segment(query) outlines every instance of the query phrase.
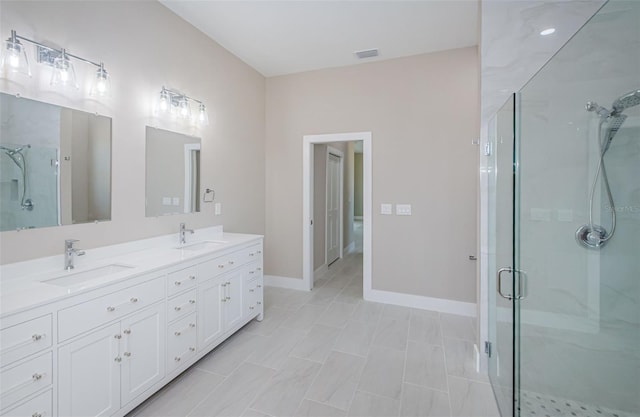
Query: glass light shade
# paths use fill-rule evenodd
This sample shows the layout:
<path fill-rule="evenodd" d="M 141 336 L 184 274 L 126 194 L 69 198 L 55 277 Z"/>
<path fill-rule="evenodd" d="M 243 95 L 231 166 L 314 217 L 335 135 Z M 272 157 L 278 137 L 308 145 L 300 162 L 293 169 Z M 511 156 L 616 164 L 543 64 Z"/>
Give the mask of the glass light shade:
<path fill-rule="evenodd" d="M 78 89 L 76 81 L 75 71 L 73 65 L 63 50 L 62 54 L 54 59 L 53 68 L 53 72 L 51 80 L 51 86 L 57 86 L 68 87 Z"/>
<path fill-rule="evenodd" d="M 93 82 L 91 90 L 91 95 L 104 97 L 110 95 L 110 77 L 107 71 L 105 70 L 102 64 L 101 65 L 96 72 L 96 76 Z"/>
<path fill-rule="evenodd" d="M 5 43 L 5 49 L 2 58 L 2 68 L 9 72 L 22 74 L 31 77 L 31 73 L 26 51 L 23 44 L 12 36 Z"/>
<path fill-rule="evenodd" d="M 198 117 L 197 121 L 201 126 L 205 126 L 209 125 L 209 120 L 208 115 L 206 110 L 206 106 L 202 103 L 201 102 L 199 106 Z"/>
<path fill-rule="evenodd" d="M 179 101 L 178 106 L 178 113 L 180 117 L 187 119 L 189 119 L 191 115 L 191 111 L 189 102 L 187 98 L 186 97 L 182 97 Z"/>
<path fill-rule="evenodd" d="M 171 101 L 169 93 L 163 88 L 160 93 L 160 96 L 158 101 L 157 108 L 160 113 L 166 113 L 170 110 L 171 106 Z"/>

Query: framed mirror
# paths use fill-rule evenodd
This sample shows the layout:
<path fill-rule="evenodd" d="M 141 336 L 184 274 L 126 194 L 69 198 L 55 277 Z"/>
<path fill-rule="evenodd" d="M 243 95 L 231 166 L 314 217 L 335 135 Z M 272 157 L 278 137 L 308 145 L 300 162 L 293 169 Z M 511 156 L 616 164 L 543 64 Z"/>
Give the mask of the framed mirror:
<path fill-rule="evenodd" d="M 146 127 L 146 217 L 152 217 L 183 213 L 200 212 L 200 161 L 201 139 L 196 137 L 151 127 Z"/>
<path fill-rule="evenodd" d="M 6 94 L 0 92 L 0 231 L 74 224 L 111 220 L 111 119 L 107 117 Z"/>

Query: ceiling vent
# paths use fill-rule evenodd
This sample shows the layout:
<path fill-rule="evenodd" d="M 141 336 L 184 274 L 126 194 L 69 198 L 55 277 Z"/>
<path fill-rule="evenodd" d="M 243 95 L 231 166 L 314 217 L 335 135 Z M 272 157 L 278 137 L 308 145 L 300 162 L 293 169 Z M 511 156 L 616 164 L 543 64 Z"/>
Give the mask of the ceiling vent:
<path fill-rule="evenodd" d="M 376 47 L 375 49 L 363 50 L 354 52 L 354 53 L 358 59 L 362 59 L 375 57 L 379 56 L 379 51 Z"/>

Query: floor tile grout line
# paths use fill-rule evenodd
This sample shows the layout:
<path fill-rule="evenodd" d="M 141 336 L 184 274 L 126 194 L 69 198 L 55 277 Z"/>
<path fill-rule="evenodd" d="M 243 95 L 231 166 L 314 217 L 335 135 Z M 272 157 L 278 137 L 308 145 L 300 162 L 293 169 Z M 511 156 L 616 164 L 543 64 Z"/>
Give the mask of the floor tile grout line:
<path fill-rule="evenodd" d="M 433 391 L 440 392 L 438 393 L 443 393 L 448 395 L 448 391 L 446 390 L 439 389 L 411 382 L 406 382 L 405 380 L 404 384 L 410 385 L 415 387 L 427 389 Z"/>
<path fill-rule="evenodd" d="M 447 362 L 447 357 L 446 350 L 444 346 L 444 336 L 442 323 L 441 319 L 441 315 L 442 314 L 438 313 L 438 322 L 440 329 L 441 340 L 441 344 L 443 352 L 445 371 L 445 376 L 447 385 L 447 389 L 449 408 L 449 412 L 452 417 L 453 415 L 452 398 L 449 374 Z"/>

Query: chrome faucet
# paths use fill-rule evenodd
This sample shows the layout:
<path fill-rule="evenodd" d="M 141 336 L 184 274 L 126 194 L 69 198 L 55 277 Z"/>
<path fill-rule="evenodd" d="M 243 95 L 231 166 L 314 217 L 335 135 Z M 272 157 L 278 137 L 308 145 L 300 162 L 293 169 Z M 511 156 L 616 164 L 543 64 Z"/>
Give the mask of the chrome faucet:
<path fill-rule="evenodd" d="M 184 223 L 180 223 L 180 228 L 179 235 L 180 243 L 181 245 L 186 243 L 186 232 L 190 232 L 192 235 L 194 232 L 194 230 L 190 229 L 186 229 L 186 224 Z"/>
<path fill-rule="evenodd" d="M 74 255 L 80 256 L 84 255 L 85 251 L 78 249 L 73 247 L 74 243 L 79 240 L 73 239 L 66 239 L 65 242 L 65 262 L 64 266 L 65 270 L 69 270 L 74 269 Z"/>

